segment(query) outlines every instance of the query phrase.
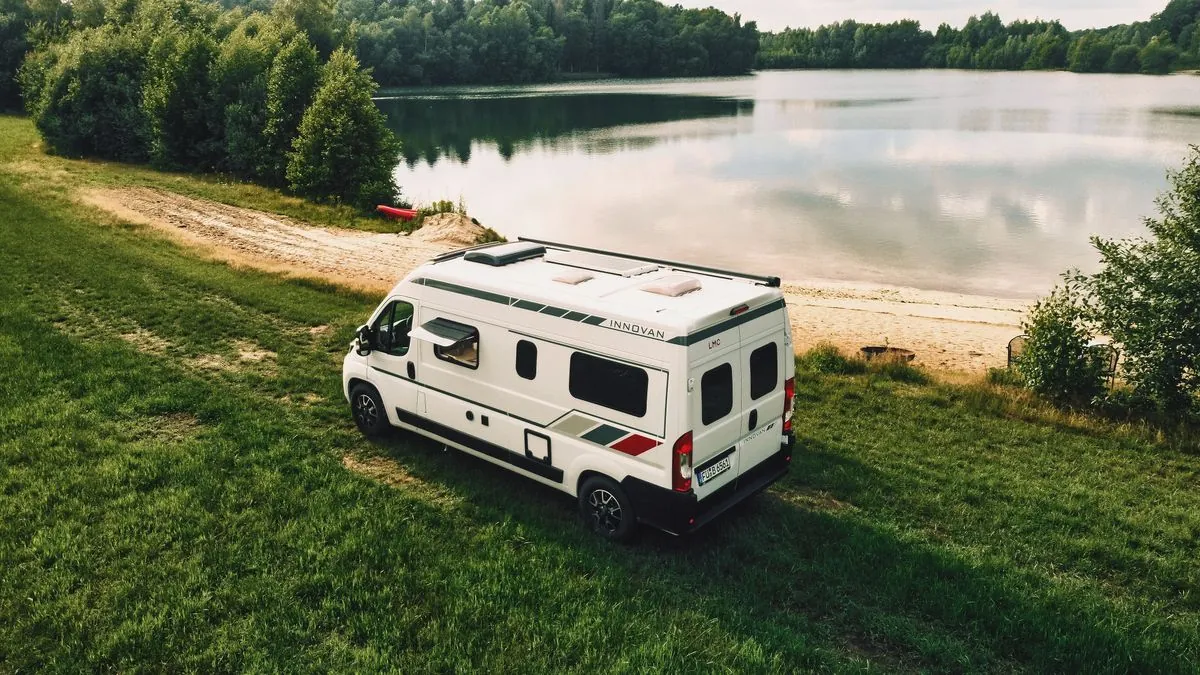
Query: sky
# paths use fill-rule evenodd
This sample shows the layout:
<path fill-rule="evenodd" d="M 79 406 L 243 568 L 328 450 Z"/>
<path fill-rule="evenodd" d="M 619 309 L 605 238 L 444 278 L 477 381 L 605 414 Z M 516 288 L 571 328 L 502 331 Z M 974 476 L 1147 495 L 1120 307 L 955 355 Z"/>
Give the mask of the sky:
<path fill-rule="evenodd" d="M 1018 19 L 1058 19 L 1070 30 L 1099 27 L 1147 19 L 1166 5 L 1167 0 L 974 0 L 967 2 L 956 0 L 674 0 L 687 7 L 715 6 L 729 13 L 740 13 L 745 21 L 757 21 L 761 30 L 780 30 L 786 27 L 812 27 L 847 19 L 854 19 L 861 22 L 890 22 L 905 18 L 918 19 L 924 28 L 935 29 L 942 21 L 961 27 L 969 16 L 990 10 L 998 13 L 1005 23 Z"/>

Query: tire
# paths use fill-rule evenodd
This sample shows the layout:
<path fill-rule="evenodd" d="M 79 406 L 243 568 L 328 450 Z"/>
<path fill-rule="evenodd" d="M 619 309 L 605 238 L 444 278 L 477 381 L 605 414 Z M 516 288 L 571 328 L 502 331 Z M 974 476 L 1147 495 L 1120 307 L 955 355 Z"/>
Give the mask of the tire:
<path fill-rule="evenodd" d="M 618 484 L 609 478 L 602 476 L 591 476 L 581 484 L 578 497 L 581 516 L 586 526 L 601 537 L 611 541 L 626 541 L 635 533 L 637 521 L 630 500 Z"/>
<path fill-rule="evenodd" d="M 369 385 L 360 383 L 354 386 L 350 392 L 351 409 L 356 426 L 368 438 L 381 438 L 390 428 L 390 424 L 381 398 L 376 389 Z"/>

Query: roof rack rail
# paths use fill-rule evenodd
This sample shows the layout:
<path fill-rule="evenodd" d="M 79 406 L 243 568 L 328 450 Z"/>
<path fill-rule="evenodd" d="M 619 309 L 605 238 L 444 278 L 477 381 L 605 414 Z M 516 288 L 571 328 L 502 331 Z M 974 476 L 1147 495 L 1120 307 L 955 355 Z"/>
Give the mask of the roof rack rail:
<path fill-rule="evenodd" d="M 533 243 L 549 247 L 606 255 L 613 255 L 648 263 L 658 264 L 675 268 L 713 275 L 747 279 L 768 287 L 778 288 L 782 285 L 779 277 L 748 274 L 739 272 L 672 261 L 652 258 L 604 250 L 523 237 L 518 237 L 518 241 Z"/>
<path fill-rule="evenodd" d="M 440 254 L 430 259 L 430 263 L 438 263 L 443 262 L 463 256 L 467 253 L 473 251 L 492 247 L 507 243 L 506 241 L 499 241 L 480 244 L 450 251 Z"/>

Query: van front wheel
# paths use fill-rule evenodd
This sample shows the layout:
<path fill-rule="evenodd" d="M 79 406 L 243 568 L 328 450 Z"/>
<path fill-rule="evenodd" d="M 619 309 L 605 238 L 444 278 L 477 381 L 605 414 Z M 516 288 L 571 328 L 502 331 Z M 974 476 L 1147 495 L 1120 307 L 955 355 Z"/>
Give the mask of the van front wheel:
<path fill-rule="evenodd" d="M 355 424 L 364 435 L 370 438 L 377 438 L 383 435 L 390 426 L 385 409 L 378 393 L 373 387 L 363 384 L 357 384 L 350 392 L 351 407 Z"/>
<path fill-rule="evenodd" d="M 593 476 L 583 482 L 579 492 L 579 503 L 581 514 L 586 525 L 594 532 L 607 539 L 614 541 L 626 541 L 633 533 L 636 526 L 636 518 L 629 499 L 619 485 L 607 477 Z"/>

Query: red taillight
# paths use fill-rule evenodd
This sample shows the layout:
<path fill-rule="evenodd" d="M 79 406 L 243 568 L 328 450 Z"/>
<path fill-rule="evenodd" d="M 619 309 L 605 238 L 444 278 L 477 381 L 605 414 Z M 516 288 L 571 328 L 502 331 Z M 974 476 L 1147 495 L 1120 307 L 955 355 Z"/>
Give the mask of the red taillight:
<path fill-rule="evenodd" d="M 672 486 L 675 491 L 682 492 L 690 492 L 692 482 L 692 462 L 693 440 L 692 432 L 690 431 L 682 435 L 674 444 L 672 456 Z"/>
<path fill-rule="evenodd" d="M 786 379 L 784 388 L 785 392 L 783 429 L 784 433 L 789 433 L 792 429 L 792 423 L 795 388 L 795 382 L 794 377 Z"/>

